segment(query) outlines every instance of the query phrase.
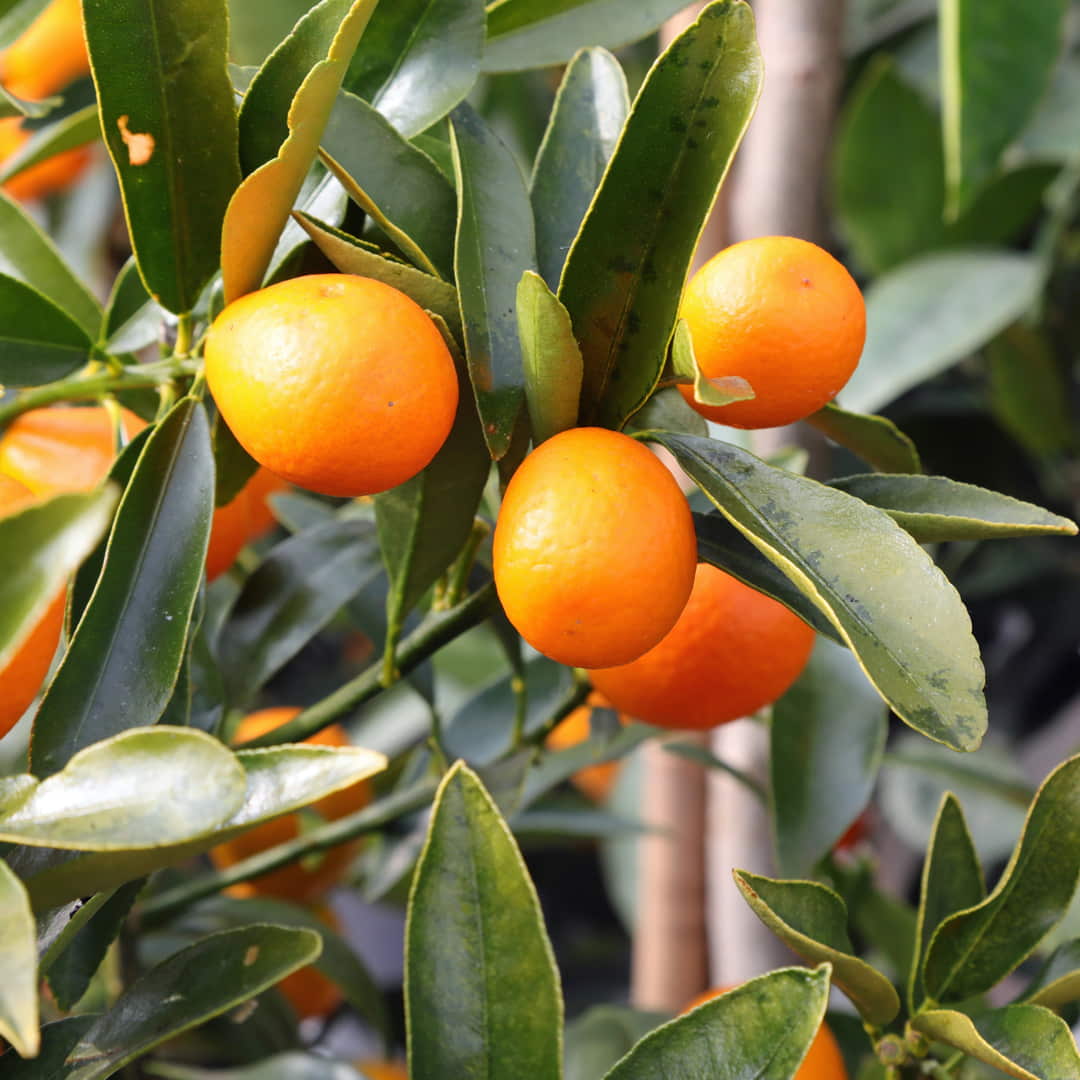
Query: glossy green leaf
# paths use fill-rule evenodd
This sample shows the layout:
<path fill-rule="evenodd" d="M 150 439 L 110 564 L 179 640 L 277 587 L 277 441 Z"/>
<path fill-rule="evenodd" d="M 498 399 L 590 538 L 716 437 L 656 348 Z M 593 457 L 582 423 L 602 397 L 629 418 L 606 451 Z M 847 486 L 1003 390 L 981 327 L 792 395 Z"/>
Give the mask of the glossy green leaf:
<path fill-rule="evenodd" d="M 213 935 L 175 954 L 135 981 L 106 1013 L 88 1029 L 69 1054 L 67 1080 L 104 1080 L 155 1046 L 226 1011 L 268 988 L 286 975 L 313 961 L 319 955 L 320 939 L 314 931 L 267 925 L 254 925 Z"/>
<path fill-rule="evenodd" d="M 1078 528 L 1074 522 L 1029 503 L 970 484 L 961 483 L 944 477 L 866 474 L 831 481 L 832 486 L 883 510 L 920 543 L 1045 535 L 1075 536 Z"/>
<path fill-rule="evenodd" d="M 340 271 L 374 278 L 403 292 L 427 310 L 437 314 L 450 326 L 457 339 L 462 339 L 461 318 L 456 289 L 448 283 L 381 251 L 366 242 L 302 213 L 297 213 L 296 219 L 318 248 Z"/>
<path fill-rule="evenodd" d="M 642 1011 L 615 1005 L 593 1006 L 567 1025 L 565 1036 L 565 1080 L 594 1080 L 602 1076 L 642 1038 L 669 1018 L 666 1014 Z"/>
<path fill-rule="evenodd" d="M 380 569 L 373 523 L 362 520 L 341 520 L 319 525 L 275 546 L 246 580 L 229 613 L 220 636 L 218 651 L 230 699 L 237 707 L 245 705 L 262 684 L 309 642 Z"/>
<path fill-rule="evenodd" d="M 485 16 L 483 0 L 397 0 L 379 5 L 367 32 L 362 52 L 355 57 L 346 79 L 347 89 L 369 101 L 406 139 L 414 137 L 448 114 L 470 92 L 479 72 L 485 37 Z"/>
<path fill-rule="evenodd" d="M 1074 939 L 1057 947 L 1026 989 L 1022 999 L 1027 1003 L 1038 1004 L 1054 1010 L 1060 1009 L 1063 1005 L 1080 999 L 1080 940 Z"/>
<path fill-rule="evenodd" d="M 24 1060 L 17 1057 L 15 1050 L 9 1049 L 6 1054 L 0 1054 L 0 1067 L 6 1080 L 66 1080 L 69 1074 L 65 1061 L 71 1049 L 84 1033 L 98 1018 L 94 1015 L 71 1017 L 45 1025 L 41 1030 L 42 1043 L 39 1056 Z"/>
<path fill-rule="evenodd" d="M 98 336 L 105 348 L 114 354 L 137 351 L 161 339 L 163 334 L 164 311 L 151 298 L 139 276 L 137 264 L 133 257 L 127 261 L 115 280 L 105 310 Z"/>
<path fill-rule="evenodd" d="M 901 719 L 927 736 L 957 749 L 975 749 L 987 727 L 983 671 L 967 611 L 955 590 L 925 552 L 883 512 L 828 486 L 769 466 L 740 448 L 713 440 L 657 432 L 655 440 L 666 447 L 726 517 L 832 621 L 875 686 Z"/>
<path fill-rule="evenodd" d="M 582 45 L 598 45 L 613 48 L 631 43 L 652 33 L 666 20 L 685 6 L 685 0 L 639 0 L 630 7 L 621 0 L 496 0 L 488 8 L 488 38 L 483 64 L 485 72 L 512 71 L 567 63 Z"/>
<path fill-rule="evenodd" d="M 50 300 L 67 314 L 89 336 L 96 335 L 101 319 L 100 305 L 68 266 L 52 240 L 15 201 L 0 193 L 0 272 L 26 284 Z"/>
<path fill-rule="evenodd" d="M 515 311 L 517 285 L 524 272 L 535 267 L 535 243 L 533 219 L 523 176 L 511 152 L 470 106 L 462 103 L 451 113 L 451 134 L 459 208 L 455 248 L 455 270 L 469 370 L 487 445 L 495 461 L 506 455 L 524 399 L 523 361 Z"/>
<path fill-rule="evenodd" d="M 834 442 L 859 456 L 879 472 L 892 473 L 921 473 L 921 462 L 913 441 L 886 417 L 849 412 L 831 403 L 822 409 L 806 418 L 808 423 Z"/>
<path fill-rule="evenodd" d="M 40 1049 L 37 978 L 36 925 L 26 892 L 22 884 L 6 863 L 0 860 L 0 968 L 5 974 L 0 984 L 0 1034 L 12 1044 L 22 1057 L 35 1057 Z"/>
<path fill-rule="evenodd" d="M 1047 1080 L 1080 1075 L 1080 1054 L 1068 1025 L 1059 1017 L 1042 1006 L 1021 1003 L 990 1011 L 974 1019 L 962 1013 L 949 1010 L 934 1010 L 921 1013 L 912 1020 L 913 1027 L 933 1040 L 946 1043 L 1018 1080 Z"/>
<path fill-rule="evenodd" d="M 626 430 L 662 430 L 703 437 L 708 435 L 707 421 L 688 404 L 676 387 L 666 387 L 653 393 L 643 407 L 629 419 Z"/>
<path fill-rule="evenodd" d="M 577 52 L 563 76 L 533 168 L 530 192 L 536 226 L 537 260 L 541 276 L 553 290 L 557 289 L 566 256 L 580 227 L 616 145 L 629 111 L 629 99 L 625 75 L 616 58 L 603 49 L 593 48 Z"/>
<path fill-rule="evenodd" d="M 778 872 L 789 878 L 811 878 L 816 863 L 827 853 L 868 803 L 880 766 L 888 729 L 886 710 L 849 651 L 819 637 L 808 664 L 794 685 L 774 706 L 770 734 L 770 765 L 773 820 Z"/>
<path fill-rule="evenodd" d="M 699 403 L 714 406 L 720 406 L 753 399 L 756 394 L 747 380 L 739 376 L 722 376 L 708 379 L 698 364 L 694 351 L 689 325 L 686 320 L 679 318 L 676 324 L 670 345 L 671 363 L 674 374 L 685 381 L 692 382 L 694 400 Z"/>
<path fill-rule="evenodd" d="M 229 302 L 259 287 L 316 153 L 323 130 L 335 102 L 345 71 L 378 0 L 322 0 L 302 19 L 288 39 L 268 58 L 249 88 L 241 115 L 241 159 L 249 173 L 233 196 L 226 211 L 221 240 L 221 260 L 225 299 Z"/>
<path fill-rule="evenodd" d="M 178 674 L 194 604 L 202 581 L 213 506 L 213 467 L 206 415 L 202 404 L 188 397 L 175 406 L 148 438 L 117 511 L 100 579 L 38 711 L 31 746 L 32 772 L 43 777 L 59 770 L 77 750 L 129 728 L 154 724 L 169 700 Z"/>
<path fill-rule="evenodd" d="M 846 906 L 838 895 L 821 884 L 809 881 L 778 881 L 736 869 L 733 874 L 738 887 L 758 918 L 787 945 L 809 963 L 830 962 L 833 968 L 832 980 L 851 1000 L 867 1023 L 880 1027 L 889 1023 L 901 1008 L 899 998 L 891 983 L 883 974 L 856 956 L 848 936 Z"/>
<path fill-rule="evenodd" d="M 413 878 L 406 934 L 405 992 L 410 1073 L 416 1077 L 484 1076 L 491 1080 L 561 1076 L 563 1010 L 558 973 L 536 894 L 514 840 L 487 793 L 470 770 L 459 762 L 447 773 L 436 796 L 426 842 Z"/>
<path fill-rule="evenodd" d="M 527 270 L 518 285 L 516 304 L 525 380 L 525 393 L 534 445 L 564 430 L 576 426 L 582 379 L 582 359 L 568 314 L 541 276 Z"/>
<path fill-rule="evenodd" d="M 1016 10 L 1009 0 L 942 0 L 939 21 L 941 60 L 942 118 L 949 215 L 953 217 L 970 202 L 977 187 L 995 169 L 1004 150 L 1020 133 L 1045 92 L 1062 46 L 1062 25 L 1068 0 L 1046 0 L 1026 13 L 1022 35 L 1015 32 Z"/>
<path fill-rule="evenodd" d="M 821 1023 L 828 997 L 829 970 L 826 965 L 812 972 L 801 968 L 784 968 L 750 980 L 648 1034 L 606 1075 L 604 1080 L 655 1080 L 659 1077 L 685 1077 L 689 1080 L 787 1080 L 795 1074 Z"/>
<path fill-rule="evenodd" d="M 558 295 L 570 313 L 584 357 L 583 422 L 619 427 L 642 405 L 657 384 L 674 328 L 681 291 L 701 230 L 754 107 L 760 87 L 761 65 L 750 7 L 738 0 L 717 0 L 704 8 L 697 22 L 681 34 L 652 68 L 634 103 L 616 150 L 565 262 Z"/>
<path fill-rule="evenodd" d="M 93 548 L 108 527 L 117 496 L 116 490 L 110 487 L 85 494 L 65 494 L 0 519 L 0 669 L 4 668 L 71 574 Z"/>
<path fill-rule="evenodd" d="M 356 202 L 418 267 L 451 281 L 453 268 L 453 240 L 457 209 L 456 191 L 431 158 L 407 141 L 382 115 L 361 98 L 342 91 L 334 105 L 321 140 L 323 160 Z"/>
<path fill-rule="evenodd" d="M 61 379 L 75 371 L 88 360 L 91 343 L 89 334 L 52 300 L 32 286 L 0 271 L 0 385 L 15 387 L 37 385 Z"/>
<path fill-rule="evenodd" d="M 148 1075 L 166 1080 L 366 1080 L 365 1075 L 344 1062 L 333 1060 L 317 1054 L 298 1051 L 288 1051 L 263 1058 L 255 1064 L 221 1069 L 211 1069 L 181 1064 L 156 1061 L 147 1065 Z"/>
<path fill-rule="evenodd" d="M 188 312 L 218 267 L 221 229 L 226 206 L 239 180 L 236 114 L 226 68 L 227 18 L 224 4 L 212 0 L 192 0 L 178 5 L 172 0 L 83 0 L 86 33 L 101 113 L 101 128 L 120 181 L 129 231 L 142 276 L 153 297 L 171 312 Z"/>
<path fill-rule="evenodd" d="M 875 280 L 867 292 L 867 340 L 857 370 L 838 397 L 845 409 L 869 413 L 970 354 L 1016 320 L 1031 305 L 1040 281 L 1039 263 L 1028 255 L 988 250 L 967 250 L 932 254 L 915 259 Z"/>
<path fill-rule="evenodd" d="M 230 504 L 239 494 L 260 466 L 243 448 L 219 412 L 212 422 L 212 440 L 215 468 L 215 507 L 219 508 Z"/>
<path fill-rule="evenodd" d="M 945 919 L 959 911 L 975 906 L 985 898 L 986 886 L 981 865 L 959 802 L 948 792 L 942 799 L 923 866 L 913 957 L 908 986 L 909 1003 L 912 1013 L 921 1005 L 924 994 L 920 965 L 935 931 Z"/>
<path fill-rule="evenodd" d="M 1063 916 L 1080 875 L 1080 758 L 1071 758 L 1056 769 L 1041 786 L 1030 808 L 1023 834 L 992 893 L 984 901 L 945 920 L 934 933 L 926 954 L 923 972 L 927 996 L 937 1002 L 960 1001 L 986 991 L 1022 962 Z"/>

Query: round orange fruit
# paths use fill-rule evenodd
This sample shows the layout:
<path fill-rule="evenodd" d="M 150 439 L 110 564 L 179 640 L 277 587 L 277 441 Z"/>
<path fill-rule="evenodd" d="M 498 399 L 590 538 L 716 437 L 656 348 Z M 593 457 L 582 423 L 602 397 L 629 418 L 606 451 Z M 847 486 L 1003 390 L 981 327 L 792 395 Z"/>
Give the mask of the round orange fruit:
<path fill-rule="evenodd" d="M 866 332 L 866 310 L 862 294 L 849 273 L 832 255 L 812 243 L 792 237 L 770 236 L 743 241 L 721 251 L 697 271 L 685 288 L 680 314 L 688 323 L 698 366 L 708 379 L 733 376 L 744 378 L 756 393 L 754 399 L 717 407 L 695 402 L 691 386 L 678 387 L 689 404 L 707 418 L 733 427 L 757 429 L 793 423 L 819 410 L 839 392 L 854 372 L 863 348 Z"/>
<path fill-rule="evenodd" d="M 809 659 L 816 632 L 777 601 L 756 591 L 719 569 L 705 562 L 698 566 L 690 599 L 671 632 L 655 647 L 630 664 L 590 671 L 593 686 L 618 710 L 645 722 L 672 729 L 708 729 L 754 712 L 778 699 L 796 679 Z"/>
<path fill-rule="evenodd" d="M 211 326 L 205 348 L 207 382 L 222 414 L 237 439 L 255 459 L 281 477 L 310 490 L 334 496 L 361 496 L 390 489 L 411 478 L 429 463 L 450 433 L 458 402 L 458 382 L 453 360 L 437 327 L 419 305 L 399 291 L 376 280 L 345 274 L 321 274 L 289 279 L 247 295 L 228 305 Z"/>
<path fill-rule="evenodd" d="M 689 506 L 673 476 L 645 446 L 625 435 L 601 428 L 574 428 L 553 436 L 528 455 L 514 474 L 505 493 L 493 537 L 493 563 L 496 588 L 507 617 L 530 646 L 566 665 L 600 667 L 629 662 L 656 644 L 674 624 L 689 596 L 696 559 L 696 540 Z"/>
<path fill-rule="evenodd" d="M 0 82 L 15 96 L 30 100 L 46 97 L 62 89 L 76 79 L 89 73 L 90 65 L 83 28 L 81 0 L 52 0 L 29 26 L 0 56 Z"/>
<path fill-rule="evenodd" d="M 610 707 L 602 696 L 594 692 L 590 694 L 587 703 L 572 712 L 551 731 L 546 741 L 546 746 L 553 751 L 568 749 L 588 739 L 591 733 L 591 717 L 593 709 Z M 617 775 L 620 762 L 608 761 L 584 767 L 576 772 L 571 780 L 588 798 L 597 803 L 606 801 Z"/>
<path fill-rule="evenodd" d="M 41 198 L 67 187 L 83 172 L 90 160 L 91 150 L 89 146 L 80 146 L 56 154 L 19 172 L 3 183 L 3 191 L 16 200 L 23 201 Z M 0 162 L 4 162 L 18 151 L 31 136 L 30 132 L 23 127 L 18 117 L 0 119 Z"/>

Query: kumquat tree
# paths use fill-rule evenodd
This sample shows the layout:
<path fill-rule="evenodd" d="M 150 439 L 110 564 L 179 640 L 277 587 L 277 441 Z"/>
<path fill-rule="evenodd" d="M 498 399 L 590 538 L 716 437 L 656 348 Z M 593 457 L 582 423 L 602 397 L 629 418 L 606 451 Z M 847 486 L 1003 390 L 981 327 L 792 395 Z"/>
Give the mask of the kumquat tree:
<path fill-rule="evenodd" d="M 1080 754 L 1080 562 L 1077 558 L 1080 226 L 1080 3 L 1070 0 L 271 0 L 0 0 L 0 1080 L 982 1080 L 1080 1080 Z M 721 813 L 656 821 L 650 808 L 692 789 L 711 799 L 723 782 L 766 824 Z M 722 963 L 734 932 L 713 903 L 722 886 L 765 945 L 749 967 Z M 660 950 L 663 991 L 640 974 L 644 940 L 665 924 L 676 928 L 679 953 Z M 645 857 L 656 849 L 715 884 L 688 890 Z M 720 833 L 753 845 L 758 863 L 724 861 Z M 765 747 L 760 769 L 730 754 L 729 735 Z"/>

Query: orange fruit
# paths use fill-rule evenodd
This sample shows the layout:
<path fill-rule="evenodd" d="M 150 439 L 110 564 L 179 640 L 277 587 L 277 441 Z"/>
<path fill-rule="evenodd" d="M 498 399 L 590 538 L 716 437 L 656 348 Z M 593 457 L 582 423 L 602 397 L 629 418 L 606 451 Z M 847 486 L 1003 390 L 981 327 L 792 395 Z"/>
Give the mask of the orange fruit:
<path fill-rule="evenodd" d="M 369 1080 L 409 1080 L 408 1073 L 405 1065 L 401 1063 L 382 1060 L 364 1060 L 356 1063 L 362 1075 Z"/>
<path fill-rule="evenodd" d="M 511 479 L 502 502 L 493 539 L 494 579 L 506 615 L 528 644 L 558 662 L 573 666 L 603 667 L 632 661 L 657 643 L 675 623 L 689 595 L 693 580 L 697 546 L 689 505 L 672 475 L 645 446 L 625 435 L 601 428 L 572 428 L 549 439 L 528 455 Z"/>
<path fill-rule="evenodd" d="M 80 146 L 57 154 L 16 174 L 2 185 L 5 193 L 16 200 L 23 201 L 40 198 L 69 186 L 82 172 L 90 160 L 91 150 L 89 146 Z M 0 118 L 0 163 L 12 156 L 31 137 L 31 133 L 22 126 L 18 117 Z"/>
<path fill-rule="evenodd" d="M 215 510 L 206 561 L 207 579 L 212 581 L 231 567 L 240 551 L 250 542 L 270 531 L 277 524 L 267 501 L 270 495 L 287 487 L 286 482 L 260 467 L 231 501 Z"/>
<path fill-rule="evenodd" d="M 277 989 L 286 997 L 299 1019 L 324 1016 L 335 1010 L 344 998 L 338 986 L 318 969 L 315 965 L 311 963 L 287 976 L 277 984 Z M 321 906 L 316 913 L 320 919 L 336 932 L 340 932 L 340 925 L 329 907 Z"/>
<path fill-rule="evenodd" d="M 458 382 L 453 360 L 437 327 L 421 307 L 398 290 L 375 280 L 347 274 L 316 274 L 287 280 L 247 295 L 229 304 L 214 322 L 205 340 L 206 379 L 222 415 L 238 440 L 255 459 L 281 477 L 310 490 L 334 496 L 359 496 L 387 490 L 411 478 L 429 463 L 450 433 L 458 402 Z"/>
<path fill-rule="evenodd" d="M 572 712 L 552 730 L 546 741 L 546 746 L 553 751 L 568 749 L 588 739 L 591 733 L 590 719 L 594 707 L 606 708 L 610 707 L 602 696 L 594 692 L 590 694 L 587 703 Z M 620 762 L 608 761 L 582 768 L 570 779 L 591 801 L 605 802 L 617 775 Z"/>
<path fill-rule="evenodd" d="M 90 65 L 83 28 L 81 0 L 52 0 L 16 41 L 0 54 L 0 81 L 15 96 L 32 100 L 46 97 L 62 89 L 76 79 L 89 73 Z"/>
<path fill-rule="evenodd" d="M 593 685 L 618 710 L 643 721 L 666 728 L 708 729 L 754 712 L 779 698 L 795 680 L 809 659 L 816 632 L 784 606 L 708 563 L 698 565 L 691 597 L 672 631 L 655 647 L 631 663 L 590 672 Z"/>
<path fill-rule="evenodd" d="M 306 860 L 293 863 L 251 880 L 246 888 L 237 888 L 234 895 L 262 894 L 303 903 L 316 901 L 343 876 L 359 845 L 352 841 L 317 855 L 314 865 L 306 865 Z M 260 852 L 297 838 L 302 830 L 298 814 L 287 814 L 259 825 L 212 849 L 209 854 L 214 864 L 223 869 Z M 327 796 L 307 807 L 331 822 L 360 809 L 370 801 L 370 787 L 364 780 Z M 274 729 L 289 721 L 302 710 L 294 707 L 275 707 L 253 712 L 242 720 L 234 737 L 235 743 L 242 743 Z M 304 741 L 308 744 L 339 747 L 351 746 L 343 727 L 331 725 Z"/>
<path fill-rule="evenodd" d="M 684 397 L 695 410 L 714 421 L 741 428 L 763 428 L 788 424 L 808 416 L 828 403 L 849 380 L 861 355 L 866 333 L 865 303 L 857 285 L 843 265 L 817 245 L 794 237 L 772 236 L 742 241 L 721 251 L 697 271 L 685 288 L 680 314 L 688 324 L 699 368 L 708 379 L 734 375 L 747 379 L 757 397 L 723 406 L 707 406 L 694 401 L 692 387 L 679 386 Z"/>
<path fill-rule="evenodd" d="M 0 667 L 0 737 L 6 735 L 30 706 L 37 694 L 47 674 L 62 632 L 66 601 L 66 588 L 61 588 L 31 631 L 7 662 Z M 35 495 L 24 486 L 0 473 L 0 517 L 14 513 L 35 501 Z"/>

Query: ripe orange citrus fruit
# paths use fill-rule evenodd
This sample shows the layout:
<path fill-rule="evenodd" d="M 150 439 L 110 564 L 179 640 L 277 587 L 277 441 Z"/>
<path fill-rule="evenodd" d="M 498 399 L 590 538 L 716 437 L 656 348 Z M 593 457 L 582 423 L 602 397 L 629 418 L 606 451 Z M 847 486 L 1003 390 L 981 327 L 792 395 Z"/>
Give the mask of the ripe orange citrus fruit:
<path fill-rule="evenodd" d="M 610 707 L 602 696 L 594 692 L 590 694 L 587 703 L 572 712 L 552 730 L 546 741 L 546 746 L 553 751 L 568 749 L 588 739 L 591 733 L 590 722 L 593 709 Z M 605 802 L 617 775 L 620 762 L 608 761 L 582 768 L 570 779 L 591 801 Z"/>
<path fill-rule="evenodd" d="M 30 706 L 47 674 L 58 644 L 63 625 L 66 599 L 66 589 L 61 588 L 31 631 L 0 670 L 0 737 L 6 735 Z M 14 513 L 35 501 L 35 495 L 24 486 L 0 473 L 0 517 Z"/>
<path fill-rule="evenodd" d="M 601 428 L 574 428 L 550 438 L 529 454 L 510 480 L 502 503 L 493 539 L 494 578 L 501 603 L 511 623 L 531 646 L 558 662 L 574 666 L 601 667 L 632 661 L 658 642 L 675 623 L 690 593 L 696 559 L 696 540 L 689 506 L 673 476 L 645 446 L 625 435 Z"/>
<path fill-rule="evenodd" d="M 232 501 L 215 509 L 206 562 L 207 579 L 212 581 L 231 567 L 242 548 L 252 541 L 267 533 L 277 524 L 267 500 L 270 495 L 287 487 L 286 482 L 260 466 Z"/>
<path fill-rule="evenodd" d="M 826 1024 L 822 1022 L 799 1068 L 791 1080 L 848 1080 L 848 1074 L 840 1048 L 835 1037 Z M 683 1014 L 727 992 L 730 987 L 709 990 L 696 997 L 682 1010 Z"/>
<path fill-rule="evenodd" d="M 816 632 L 785 607 L 708 563 L 698 565 L 691 597 L 672 631 L 655 647 L 631 663 L 589 672 L 593 685 L 618 710 L 643 721 L 668 729 L 708 729 L 754 712 L 779 698 L 795 680 L 809 659 Z"/>
<path fill-rule="evenodd" d="M 16 41 L 0 54 L 0 81 L 15 96 L 32 100 L 46 97 L 62 89 L 76 79 L 89 73 L 90 67 L 83 27 L 81 0 L 52 0 Z"/>
<path fill-rule="evenodd" d="M 772 236 L 742 241 L 721 251 L 697 271 L 685 288 L 680 314 L 688 323 L 698 365 L 707 378 L 738 376 L 748 381 L 756 398 L 719 407 L 696 403 L 691 386 L 679 388 L 690 405 L 707 418 L 739 428 L 763 428 L 787 424 L 808 416 L 828 403 L 848 381 L 858 362 L 866 338 L 866 310 L 860 290 L 844 266 L 817 245 L 794 237 Z"/>
<path fill-rule="evenodd" d="M 358 847 L 355 841 L 325 851 L 308 865 L 306 860 L 290 864 L 251 880 L 246 888 L 234 887 L 234 895 L 262 894 L 303 903 L 316 901 L 342 877 Z M 297 814 L 287 814 L 259 825 L 212 849 L 209 854 L 215 865 L 223 869 L 253 855 L 299 837 L 302 824 Z M 306 808 L 305 812 L 313 811 L 326 820 L 332 821 L 363 808 L 370 801 L 370 787 L 364 780 L 329 795 Z M 294 707 L 276 707 L 253 712 L 241 721 L 234 738 L 239 743 L 255 738 L 286 723 L 302 710 Z M 332 724 L 304 741 L 308 744 L 338 747 L 350 746 L 350 742 L 343 728 Z"/>
<path fill-rule="evenodd" d="M 3 191 L 16 200 L 23 201 L 40 198 L 69 186 L 84 170 L 90 159 L 91 151 L 88 146 L 80 146 L 57 154 L 18 173 L 3 184 Z M 31 133 L 22 126 L 18 117 L 0 119 L 0 162 L 6 161 L 31 137 Z"/>
<path fill-rule="evenodd" d="M 277 988 L 287 999 L 299 1019 L 324 1016 L 336 1009 L 343 999 L 341 989 L 312 963 L 292 973 L 278 983 Z M 320 906 L 316 912 L 319 918 L 336 932 L 340 932 L 339 923 L 332 911 L 326 906 Z"/>
<path fill-rule="evenodd" d="M 319 274 L 283 281 L 233 301 L 216 319 L 207 336 L 205 351 L 207 382 L 226 422 L 248 453 L 274 473 L 310 490 L 337 496 L 359 496 L 387 490 L 411 478 L 429 463 L 450 433 L 458 402 L 458 382 L 453 360 L 437 327 L 421 307 L 398 290 L 375 280 L 347 274 Z"/>
<path fill-rule="evenodd" d="M 408 1073 L 404 1064 L 400 1063 L 382 1060 L 365 1060 L 357 1062 L 357 1067 L 367 1080 L 409 1080 Z"/>

